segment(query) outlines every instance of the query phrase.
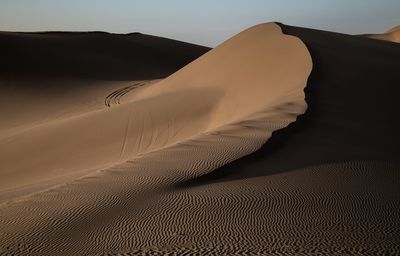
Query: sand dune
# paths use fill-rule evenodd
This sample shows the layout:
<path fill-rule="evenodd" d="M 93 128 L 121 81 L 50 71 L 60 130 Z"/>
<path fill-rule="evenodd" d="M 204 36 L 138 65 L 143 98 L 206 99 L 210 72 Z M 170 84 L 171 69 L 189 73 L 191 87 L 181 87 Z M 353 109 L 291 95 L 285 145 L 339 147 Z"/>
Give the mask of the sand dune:
<path fill-rule="evenodd" d="M 76 217 L 84 221 L 85 217 L 76 215 L 75 209 L 84 215 L 93 210 L 98 217 L 92 216 L 93 220 L 109 215 L 112 211 L 126 207 L 125 199 L 111 200 L 107 198 L 98 202 L 97 196 L 129 196 L 122 192 L 124 185 L 114 179 L 121 173 L 133 174 L 123 182 L 136 191 L 132 196 L 137 193 L 148 193 L 172 186 L 174 183 L 199 176 L 242 156 L 257 150 L 275 130 L 285 127 L 306 109 L 303 90 L 311 68 L 311 58 L 303 43 L 297 38 L 284 35 L 276 24 L 270 23 L 253 27 L 239 34 L 166 79 L 154 84 L 142 86 L 134 90 L 124 87 L 106 97 L 105 101 L 108 106 L 112 103 L 121 103 L 120 95 L 129 99 L 125 104 L 47 123 L 13 137 L 11 142 L 3 144 L 1 161 L 7 171 L 2 173 L 2 187 L 11 190 L 37 183 L 46 183 L 46 179 L 63 177 L 65 182 L 80 175 L 98 170 L 104 171 L 45 192 L 15 201 L 9 200 L 3 207 L 1 225 L 5 235 L 3 239 L 12 242 L 15 233 L 21 239 L 28 227 L 38 239 L 43 233 L 36 229 L 45 220 L 49 221 L 47 227 L 66 223 Z M 30 209 L 33 219 L 28 216 L 20 222 L 24 227 L 19 228 L 7 216 L 15 215 L 25 203 L 55 192 L 62 194 L 65 189 L 77 196 L 69 195 L 70 202 L 57 209 L 58 214 L 52 211 L 43 212 L 44 208 L 38 205 Z M 17 251 L 34 253 L 36 245 L 42 253 L 55 253 L 51 250 L 73 253 L 62 241 L 54 240 L 53 249 L 38 241 L 24 242 L 29 248 L 13 248 Z M 51 221 L 50 212 L 55 216 L 61 214 L 66 222 Z M 98 183 L 84 185 L 78 189 L 75 185 L 88 180 L 95 179 Z M 110 219 L 108 225 L 118 225 L 118 219 Z M 92 208 L 92 201 L 101 203 L 98 209 Z M 17 158 L 25 155 L 25 161 L 18 163 Z M 94 245 L 87 250 L 99 250 Z M 53 198 L 55 206 L 60 199 Z M 153 211 L 142 209 L 151 215 Z M 42 151 L 34 151 L 39 146 Z M 113 204 L 118 209 L 110 209 Z M 106 167 L 121 163 L 114 167 Z"/>
<path fill-rule="evenodd" d="M 393 42 L 400 43 L 400 26 L 397 26 L 393 28 L 384 33 L 380 34 L 367 34 L 366 36 L 371 38 L 376 39 Z"/>
<path fill-rule="evenodd" d="M 168 78 L 150 86 L 143 86 L 133 91 L 130 102 L 122 106 L 85 113 L 68 118 L 48 122 L 4 139 L 0 149 L 2 153 L 0 159 L 4 169 L 1 173 L 1 185 L 3 192 L 10 191 L 14 192 L 19 187 L 30 187 L 36 184 L 42 189 L 49 180 L 52 186 L 56 180 L 64 182 L 76 177 L 126 161 L 140 154 L 160 149 L 195 136 L 261 116 L 271 117 L 271 127 L 275 122 L 278 128 L 286 125 L 295 118 L 296 114 L 303 113 L 305 108 L 303 89 L 312 64 L 307 51 L 299 40 L 292 37 L 284 36 L 277 25 L 270 24 L 263 26 L 256 26 L 238 35 Z M 106 106 L 109 99 L 113 102 L 120 102 L 119 96 L 132 87 L 124 87 L 105 97 Z M 262 144 L 275 128 L 260 137 Z M 252 49 L 243 48 L 243 44 L 252 44 Z M 232 60 L 224 60 L 225 54 L 230 54 Z M 272 48 L 279 57 L 272 58 L 272 52 Z M 220 63 L 221 67 L 217 70 L 213 63 Z M 250 151 L 237 152 L 237 157 Z M 24 161 L 17 161 L 20 156 L 24 156 Z M 249 63 L 243 68 L 241 61 Z M 245 82 L 252 87 L 244 87 Z M 259 53 L 264 51 L 265 57 Z M 288 72 L 295 75 L 287 76 Z M 118 95 L 115 101 L 113 95 Z M 254 100 L 249 104 L 249 98 Z M 254 152 L 254 146 L 250 146 Z"/>
<path fill-rule="evenodd" d="M 154 83 L 158 78 L 167 76 L 209 50 L 208 48 L 168 39 L 139 34 L 122 35 L 103 33 L 16 33 L 0 32 L 0 50 L 3 57 L 0 70 L 0 82 L 2 93 L 0 97 L 0 137 L 1 159 L 7 159 L 2 164 L 0 175 L 2 179 L 0 201 L 14 196 L 28 193 L 65 181 L 61 176 L 72 178 L 83 174 L 74 168 L 75 174 L 70 172 L 61 155 L 72 149 L 61 141 L 52 141 L 53 137 L 45 127 L 54 125 L 61 127 L 65 120 L 80 119 L 88 113 L 102 110 L 109 104 L 118 104 L 121 97 L 113 98 L 113 95 L 125 88 L 134 88 L 138 84 Z M 46 162 L 42 157 L 46 151 L 53 152 L 53 163 L 44 168 L 40 163 Z M 29 175 L 29 169 L 34 167 L 43 169 L 43 176 Z M 29 156 L 25 161 L 17 161 L 15 157 L 24 152 Z M 8 181 L 15 178 L 23 187 L 16 188 Z M 27 144 L 34 143 L 27 147 L 11 143 L 13 141 L 23 141 Z M 87 171 L 96 169 L 97 164 L 93 166 L 82 166 Z M 66 136 L 75 137 L 72 133 L 61 128 Z M 38 177 L 45 182 L 39 183 L 32 187 Z M 111 95 L 110 102 L 107 104 L 107 95 Z M 26 171 L 28 175 L 24 176 L 24 172 L 18 170 Z M 58 156 L 55 152 L 62 152 Z M 15 166 L 12 161 L 18 162 Z M 54 178 L 60 176 L 59 180 Z"/>
<path fill-rule="evenodd" d="M 0 141 L 0 163 L 7 168 L 1 170 L 0 183 L 3 202 L 0 206 L 0 254 L 27 255 L 126 255 L 149 254 L 329 255 L 359 255 L 396 254 L 400 252 L 399 214 L 400 190 L 398 148 L 400 124 L 395 117 L 399 89 L 397 82 L 400 54 L 397 45 L 366 38 L 268 23 L 255 26 L 235 36 L 163 80 L 150 82 L 143 80 L 115 85 L 98 103 L 101 107 L 46 122 Z"/>
<path fill-rule="evenodd" d="M 164 78 L 209 50 L 209 48 L 169 39 L 137 33 L 125 34 L 113 34 L 101 32 L 60 32 L 26 33 L 0 32 L 0 51 L 2 58 L 0 65 L 0 75 L 23 77 L 31 76 L 60 77 L 78 77 L 83 79 L 100 80 L 146 80 L 158 78 Z M 70 88 L 75 86 L 71 83 Z"/>

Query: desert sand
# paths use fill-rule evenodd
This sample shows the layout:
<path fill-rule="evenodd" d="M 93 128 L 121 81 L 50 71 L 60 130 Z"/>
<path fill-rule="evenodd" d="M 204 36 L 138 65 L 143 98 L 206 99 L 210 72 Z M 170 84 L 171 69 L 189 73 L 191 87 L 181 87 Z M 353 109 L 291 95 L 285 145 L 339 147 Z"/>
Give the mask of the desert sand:
<path fill-rule="evenodd" d="M 51 71 L 50 82 L 64 76 L 67 82 L 60 82 L 56 94 L 66 99 L 46 103 L 49 107 L 32 108 L 32 113 L 7 111 L 11 122 L 2 121 L 0 143 L 0 255 L 95 255 L 178 254 L 323 255 L 362 255 L 395 254 L 400 252 L 400 184 L 398 150 L 400 123 L 396 118 L 400 48 L 396 45 L 366 38 L 288 26 L 274 23 L 266 23 L 249 28 L 211 50 L 185 44 L 185 52 L 196 52 L 175 57 L 186 60 L 197 54 L 198 58 L 166 78 L 162 79 L 175 65 L 167 69 L 162 65 L 153 76 L 120 74 L 117 68 L 100 78 L 89 72 L 82 76 L 82 72 L 72 71 L 72 78 L 60 71 Z M 25 93 L 31 107 L 49 95 L 33 96 Z M 26 82 L 29 89 L 46 75 L 46 71 Z M 7 76 L 9 87 L 16 87 L 16 81 Z M 69 83 L 76 85 L 71 93 L 66 95 Z M 15 67 L 6 74 L 18 74 L 19 69 Z"/>
<path fill-rule="evenodd" d="M 73 119 L 91 112 L 102 110 L 121 103 L 120 96 L 132 89 L 142 85 L 152 83 L 176 71 L 209 50 L 208 48 L 168 39 L 135 33 L 123 35 L 93 32 L 89 33 L 63 33 L 59 32 L 39 33 L 17 33 L 1 32 L 0 37 L 0 47 L 4 50 L 0 72 L 0 83 L 2 90 L 2 99 L 0 103 L 0 131 L 1 151 L 2 167 L 0 173 L 0 202 L 17 195 L 28 194 L 76 177 L 96 168 L 95 166 L 86 167 L 91 170 L 74 169 L 70 172 L 64 160 L 59 162 L 64 151 L 67 155 L 71 149 L 67 149 L 63 142 L 55 145 L 50 135 L 42 136 L 48 132 L 42 129 L 50 124 L 62 123 L 69 119 Z M 26 147 L 24 152 L 30 156 L 24 161 L 15 160 L 19 153 L 13 155 L 12 151 L 23 153 L 18 145 L 8 147 L 8 143 L 15 140 L 24 141 L 30 130 L 43 130 L 32 142 L 31 147 Z M 45 161 L 46 150 L 59 153 L 52 161 L 55 165 Z M 42 176 L 28 172 L 32 169 L 42 168 Z M 16 179 L 20 184 L 15 187 L 9 179 Z M 69 164 L 73 165 L 80 162 L 75 161 Z M 13 161 L 20 162 L 14 166 Z M 73 132 L 66 136 L 74 136 Z M 46 139 L 50 144 L 43 143 Z M 7 163 L 13 166 L 10 169 Z M 113 95 L 120 90 L 119 94 Z"/>
<path fill-rule="evenodd" d="M 365 35 L 368 36 L 370 38 L 376 39 L 393 42 L 398 43 L 400 43 L 400 26 L 397 26 L 393 28 L 384 33 L 380 34 L 369 34 Z"/>

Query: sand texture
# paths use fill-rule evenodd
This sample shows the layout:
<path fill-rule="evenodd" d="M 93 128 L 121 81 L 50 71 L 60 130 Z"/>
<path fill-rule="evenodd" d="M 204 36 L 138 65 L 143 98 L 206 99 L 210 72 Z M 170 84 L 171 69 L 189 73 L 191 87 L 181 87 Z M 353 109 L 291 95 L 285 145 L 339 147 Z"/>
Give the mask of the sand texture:
<path fill-rule="evenodd" d="M 65 80 L 78 86 L 63 102 L 48 103 L 55 109 L 33 108 L 31 114 L 20 111 L 12 125 L 5 120 L 0 127 L 3 131 L 0 141 L 0 255 L 231 255 L 395 255 L 400 253 L 400 165 L 399 161 L 400 123 L 396 118 L 399 89 L 396 76 L 399 72 L 400 48 L 395 44 L 360 37 L 294 27 L 273 23 L 266 23 L 249 28 L 201 56 L 163 80 L 157 75 L 132 77 L 128 80 L 74 76 Z M 66 76 L 55 71 L 50 80 Z M 35 76 L 29 83 L 34 84 L 42 78 Z M 2 79 L 12 85 L 16 80 Z M 33 103 L 47 97 L 38 96 Z M 47 118 L 39 115 L 48 110 Z"/>

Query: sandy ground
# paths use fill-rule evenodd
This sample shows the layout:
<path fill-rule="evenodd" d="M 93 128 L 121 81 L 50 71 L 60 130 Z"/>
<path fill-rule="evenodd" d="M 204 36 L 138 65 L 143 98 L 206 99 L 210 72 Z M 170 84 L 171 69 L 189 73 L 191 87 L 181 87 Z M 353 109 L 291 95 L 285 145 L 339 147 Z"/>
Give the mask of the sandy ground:
<path fill-rule="evenodd" d="M 8 132 L 0 142 L 1 183 L 0 228 L 0 254 L 27 255 L 98 255 L 175 254 L 316 255 L 370 255 L 399 253 L 399 222 L 400 182 L 398 156 L 398 122 L 391 121 L 398 90 L 394 81 L 400 50 L 394 45 L 363 38 L 268 23 L 255 26 L 240 33 L 163 80 L 139 80 L 121 81 L 110 86 L 105 82 L 99 82 L 105 88 L 87 93 L 90 104 L 83 104 L 81 113 L 68 108 L 67 114 L 52 110 L 48 119 L 37 116 L 45 110 L 37 110 L 31 119 L 38 120 L 36 126 L 20 129 L 30 123 L 19 121 L 18 126 L 4 122 L 2 129 Z M 373 90 L 372 85 L 381 80 L 386 82 L 380 91 Z M 385 65 L 376 66 L 376 59 L 386 59 Z M 375 107 L 367 104 L 374 97 Z M 361 90 L 364 97 L 355 97 Z M 332 47 L 338 47 L 333 56 Z"/>

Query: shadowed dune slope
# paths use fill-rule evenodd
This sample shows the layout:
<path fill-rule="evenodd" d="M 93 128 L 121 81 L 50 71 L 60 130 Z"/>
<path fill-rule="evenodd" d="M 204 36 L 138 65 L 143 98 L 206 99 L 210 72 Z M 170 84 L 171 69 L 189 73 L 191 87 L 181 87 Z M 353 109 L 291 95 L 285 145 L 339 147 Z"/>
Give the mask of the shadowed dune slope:
<path fill-rule="evenodd" d="M 250 231 L 260 234 L 252 236 L 253 241 L 263 238 L 251 252 L 271 255 L 397 255 L 400 251 L 400 165 L 399 161 L 400 121 L 397 117 L 399 95 L 398 76 L 400 69 L 400 47 L 396 44 L 361 37 L 282 25 L 283 33 L 299 37 L 305 43 L 313 59 L 313 69 L 305 91 L 308 110 L 285 129 L 275 131 L 270 139 L 256 152 L 199 177 L 177 183 L 182 192 L 190 194 L 194 191 L 219 187 L 219 192 L 234 189 L 238 193 L 228 193 L 231 197 L 248 195 L 242 205 L 238 202 L 233 203 L 235 210 L 244 209 L 253 213 L 254 223 Z M 234 253 L 252 246 L 250 241 L 248 245 L 219 247 L 220 243 L 207 247 L 190 247 L 183 251 L 195 252 L 202 249 L 216 253 L 223 251 Z M 215 208 L 227 216 L 247 219 L 252 217 L 222 210 L 228 203 Z M 167 248 L 157 250 L 147 247 L 147 251 L 182 252 L 182 247 Z M 240 186 L 247 188 L 245 184 L 253 184 L 249 190 L 256 188 L 261 190 L 256 193 L 240 190 Z M 273 186 L 271 181 L 278 181 L 281 185 Z M 267 205 L 254 205 L 255 202 L 262 202 Z M 237 234 L 249 234 L 240 230 Z M 216 201 L 205 205 L 216 205 Z M 236 232 L 226 232 L 231 235 Z"/>
<path fill-rule="evenodd" d="M 137 33 L 125 34 L 112 34 L 100 32 L 67 32 L 27 33 L 0 32 L 0 55 L 2 59 L 0 66 L 0 76 L 4 75 L 27 76 L 31 75 L 38 76 L 64 76 L 98 80 L 142 80 L 162 78 L 169 75 L 209 50 L 209 48 L 165 38 Z"/>
<path fill-rule="evenodd" d="M 398 101 L 400 90 L 398 83 L 398 75 L 400 71 L 400 47 L 396 44 L 355 36 L 303 28 L 281 25 L 284 33 L 295 36 L 303 40 L 310 52 L 313 60 L 313 69 L 305 91 L 308 108 L 305 114 L 300 116 L 297 121 L 284 130 L 274 132 L 273 136 L 260 150 L 249 156 L 236 161 L 200 179 L 193 180 L 191 184 L 200 184 L 224 178 L 229 179 L 267 175 L 304 167 L 339 162 L 366 160 L 375 160 L 399 162 L 400 121 L 397 117 Z"/>
<path fill-rule="evenodd" d="M 382 40 L 398 43 L 400 43 L 400 26 L 397 26 L 393 28 L 384 33 L 380 34 L 370 34 L 364 35 L 370 38 Z"/>

